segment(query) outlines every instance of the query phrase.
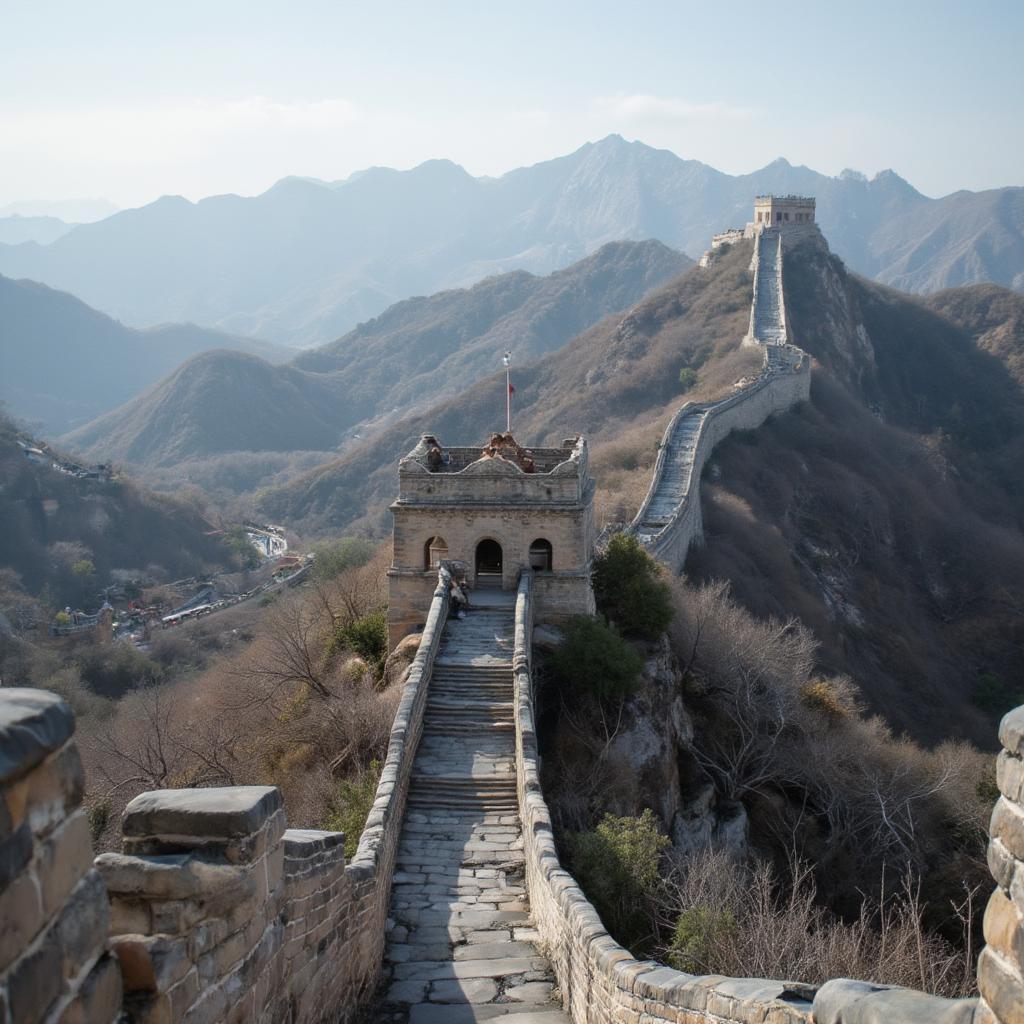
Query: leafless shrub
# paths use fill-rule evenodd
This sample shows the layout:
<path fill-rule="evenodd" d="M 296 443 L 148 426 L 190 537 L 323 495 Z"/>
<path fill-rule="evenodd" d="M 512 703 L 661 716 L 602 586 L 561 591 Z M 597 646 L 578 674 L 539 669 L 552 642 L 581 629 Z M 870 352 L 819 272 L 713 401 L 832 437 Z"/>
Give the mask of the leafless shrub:
<path fill-rule="evenodd" d="M 958 950 L 924 928 L 920 887 L 908 878 L 896 894 L 883 891 L 879 900 L 864 899 L 857 919 L 844 923 L 819 906 L 812 870 L 807 864 L 792 860 L 788 884 L 783 886 L 768 863 L 742 864 L 725 853 L 708 851 L 677 863 L 666 880 L 662 922 L 672 938 L 661 950 L 666 961 L 693 973 L 797 979 L 816 984 L 834 977 L 853 977 L 878 983 L 900 985 L 950 997 L 969 995 L 974 991 L 973 944 L 969 936 L 965 948 Z M 961 903 L 949 909 L 969 929 L 977 892 L 965 889 Z"/>

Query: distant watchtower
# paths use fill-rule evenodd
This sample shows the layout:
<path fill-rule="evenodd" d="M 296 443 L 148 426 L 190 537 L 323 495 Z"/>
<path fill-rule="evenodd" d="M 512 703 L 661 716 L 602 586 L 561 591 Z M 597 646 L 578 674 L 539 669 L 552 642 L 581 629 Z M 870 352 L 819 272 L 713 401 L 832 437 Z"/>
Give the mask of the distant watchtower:
<path fill-rule="evenodd" d="M 816 198 L 790 195 L 782 196 L 764 195 L 755 198 L 753 223 L 756 230 L 769 227 L 783 229 L 798 225 L 815 223 Z"/>
<path fill-rule="evenodd" d="M 445 447 L 428 434 L 399 462 L 399 496 L 391 507 L 394 519 L 393 564 L 389 571 L 389 647 L 424 621 L 442 560 L 463 568 L 472 588 L 515 590 L 520 569 L 530 565 L 535 571 L 534 600 L 538 617 L 551 621 L 595 611 L 590 576 L 596 532 L 593 507 L 594 483 L 589 474 L 587 445 L 581 437 L 564 441 L 560 447 L 524 449 L 509 434 L 495 435 L 485 447 Z"/>

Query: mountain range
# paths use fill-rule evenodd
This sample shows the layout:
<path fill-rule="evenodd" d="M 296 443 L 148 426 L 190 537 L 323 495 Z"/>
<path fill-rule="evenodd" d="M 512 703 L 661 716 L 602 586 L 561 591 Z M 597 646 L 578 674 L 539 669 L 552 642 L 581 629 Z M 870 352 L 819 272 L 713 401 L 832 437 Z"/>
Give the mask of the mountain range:
<path fill-rule="evenodd" d="M 1024 670 L 1024 627 L 1019 612 L 1024 595 L 1024 494 L 1019 471 L 1024 454 L 1024 297 L 992 284 L 958 288 L 920 299 L 853 275 L 823 244 L 811 242 L 786 258 L 786 305 L 791 335 L 815 360 L 810 402 L 758 429 L 731 437 L 715 451 L 701 496 L 708 546 L 693 548 L 685 571 L 692 581 L 729 580 L 740 602 L 763 617 L 800 618 L 818 637 L 823 674 L 848 674 L 887 721 L 930 743 L 955 731 L 981 742 L 993 726 L 970 701 L 981 674 L 1010 682 Z M 694 368 L 699 384 L 685 397 L 704 401 L 730 393 L 734 381 L 759 366 L 758 353 L 738 345 L 749 323 L 751 243 L 742 241 L 704 270 L 691 269 L 646 297 L 624 315 L 606 318 L 518 373 L 513 412 L 515 435 L 526 444 L 547 444 L 580 430 L 589 438 L 599 525 L 630 518 L 646 490 L 663 426 L 682 401 L 679 368 Z M 355 443 L 339 457 L 259 496 L 262 514 L 304 531 L 337 534 L 351 528 L 386 536 L 398 460 L 427 431 L 449 445 L 481 443 L 502 421 L 500 371 L 462 394 Z"/>
<path fill-rule="evenodd" d="M 171 324 L 140 330 L 130 328 L 91 308 L 73 296 L 31 281 L 17 281 L 0 276 L 0 399 L 13 416 L 30 422 L 51 437 L 89 420 L 138 394 L 193 354 L 214 348 L 235 349 L 277 360 L 288 356 L 288 351 L 275 345 L 189 324 Z"/>
<path fill-rule="evenodd" d="M 277 366 L 243 352 L 212 351 L 195 356 L 139 397 L 67 435 L 64 443 L 94 459 L 118 461 L 153 469 L 232 452 L 335 451 L 360 430 L 377 428 L 459 394 L 493 371 L 503 350 L 513 348 L 516 366 L 537 360 L 607 315 L 628 309 L 649 291 L 682 273 L 693 261 L 657 241 L 611 243 L 572 266 L 541 278 L 520 270 L 489 278 L 473 286 L 401 302 L 332 344 L 300 354 L 290 364 Z"/>
<path fill-rule="evenodd" d="M 288 177 L 257 197 L 213 196 L 195 203 L 173 196 L 78 227 L 48 244 L 0 245 L 0 273 L 37 280 L 72 292 L 90 304 L 137 327 L 182 320 L 302 346 L 325 343 L 407 296 L 470 285 L 489 275 L 515 269 L 545 274 L 581 259 L 608 241 L 655 238 L 694 257 L 706 248 L 711 233 L 749 220 L 753 195 L 765 192 L 816 195 L 819 221 L 832 246 L 856 271 L 902 288 L 923 292 L 985 280 L 1024 290 L 1024 188 L 1008 188 L 929 199 L 890 170 L 869 179 L 853 171 L 832 177 L 779 160 L 751 174 L 731 176 L 698 162 L 611 135 L 563 157 L 508 172 L 498 178 L 475 178 L 449 160 L 433 160 L 405 172 L 375 167 L 338 182 Z"/>

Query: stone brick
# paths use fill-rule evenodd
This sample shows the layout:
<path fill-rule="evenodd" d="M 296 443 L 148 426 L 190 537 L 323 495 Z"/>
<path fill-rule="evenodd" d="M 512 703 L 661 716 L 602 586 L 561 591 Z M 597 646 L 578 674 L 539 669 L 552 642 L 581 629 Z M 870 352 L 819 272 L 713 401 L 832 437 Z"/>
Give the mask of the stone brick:
<path fill-rule="evenodd" d="M 61 747 L 72 735 L 74 728 L 74 718 L 69 706 L 55 694 L 40 690 L 25 688 L 0 688 L 0 784 L 4 786 L 28 772 L 48 755 Z"/>
<path fill-rule="evenodd" d="M 990 948 L 986 947 L 982 952 L 978 964 L 978 979 L 979 989 L 986 1002 L 995 1013 L 1002 1024 L 1024 1024 L 1024 981 L 1018 971 Z"/>
<path fill-rule="evenodd" d="M 58 911 L 80 880 L 92 867 L 92 848 L 86 813 L 80 809 L 49 835 L 39 846 L 36 871 L 40 883 L 44 912 L 48 918 Z"/>
<path fill-rule="evenodd" d="M 125 991 L 165 992 L 185 975 L 191 967 L 184 939 L 160 935 L 152 936 L 131 935 L 118 937 L 112 942 L 113 950 L 121 965 Z"/>
<path fill-rule="evenodd" d="M 26 949 L 46 922 L 39 887 L 33 873 L 24 873 L 17 877 L 0 895 L 0 922 L 4 923 L 0 930 L 0 970 L 4 969 Z"/>
<path fill-rule="evenodd" d="M 257 786 L 241 786 L 221 788 L 153 791 L 142 794 L 131 801 L 124 811 L 122 826 L 125 837 L 161 837 L 178 843 L 183 849 L 189 847 L 190 840 L 221 839 L 226 840 L 248 836 L 257 832 L 282 806 L 280 793 L 275 787 Z"/>
<path fill-rule="evenodd" d="M 99 959 L 82 984 L 78 992 L 59 1017 L 58 1024 L 111 1024 L 120 1014 L 123 994 L 120 968 L 113 956 L 105 955 Z"/>
<path fill-rule="evenodd" d="M 33 833 L 39 836 L 47 833 L 81 805 L 84 792 L 84 774 L 79 753 L 75 744 L 69 742 L 47 758 L 24 778 L 27 817 Z"/>
<path fill-rule="evenodd" d="M 115 895 L 161 900 L 201 899 L 213 905 L 227 907 L 253 892 L 253 884 L 244 868 L 217 862 L 192 853 L 141 857 L 107 852 L 96 859 L 95 865 L 103 877 L 109 891 Z"/>
<path fill-rule="evenodd" d="M 1017 806 L 1009 801 L 1004 797 L 1000 797 L 993 811 L 990 826 L 990 833 L 993 837 L 998 838 L 1012 855 L 1018 860 L 1024 860 L 1024 812 Z"/>
<path fill-rule="evenodd" d="M 128 934 L 148 934 L 152 929 L 152 918 L 150 906 L 148 902 L 135 899 L 126 899 L 111 895 L 109 899 L 111 915 L 110 922 L 110 931 L 111 935 Z"/>
<path fill-rule="evenodd" d="M 41 1020 L 62 991 L 61 953 L 52 935 L 47 935 L 39 946 L 13 965 L 7 977 L 8 994 L 11 1019 L 18 1024 L 33 1024 Z"/>
<path fill-rule="evenodd" d="M 64 975 L 69 978 L 78 974 L 84 964 L 101 952 L 106 940 L 109 928 L 109 904 L 102 880 L 96 871 L 89 871 L 75 889 L 62 909 L 54 926 L 58 945 L 61 951 Z"/>
<path fill-rule="evenodd" d="M 1021 757 L 1002 750 L 997 759 L 997 784 L 1000 791 L 1007 799 L 1016 803 L 1020 803 L 1021 789 L 1024 778 L 1024 762 Z"/>
<path fill-rule="evenodd" d="M 1006 714 L 1001 721 L 999 728 L 999 738 L 1004 748 L 1014 754 L 1024 754 L 1024 707 L 1017 707 Z"/>
<path fill-rule="evenodd" d="M 31 859 L 33 852 L 33 838 L 28 822 L 24 822 L 0 843 L 0 893 L 4 890 L 16 876 L 22 872 Z"/>
<path fill-rule="evenodd" d="M 1000 839 L 992 838 L 988 845 L 987 855 L 988 867 L 996 883 L 1004 889 L 1009 890 L 1013 880 L 1016 865 L 1016 861 Z"/>

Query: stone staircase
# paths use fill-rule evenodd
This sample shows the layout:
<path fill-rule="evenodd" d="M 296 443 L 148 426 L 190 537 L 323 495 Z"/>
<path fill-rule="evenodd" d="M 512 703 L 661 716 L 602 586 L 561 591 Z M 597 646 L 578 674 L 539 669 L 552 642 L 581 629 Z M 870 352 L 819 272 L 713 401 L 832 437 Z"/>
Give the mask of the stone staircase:
<path fill-rule="evenodd" d="M 668 448 L 655 492 L 644 511 L 644 515 L 636 531 L 641 540 L 658 534 L 669 521 L 688 491 L 699 431 L 706 416 L 705 410 L 696 410 L 679 418 L 667 443 Z"/>
<path fill-rule="evenodd" d="M 514 594 L 480 589 L 473 593 L 473 606 L 465 618 L 448 620 L 431 676 L 423 733 L 416 757 L 396 861 L 384 964 L 385 982 L 384 1001 L 371 1019 L 426 1024 L 460 1024 L 514 1015 L 516 1024 L 568 1024 L 568 1019 L 554 999 L 553 975 L 546 959 L 534 947 L 525 885 L 523 844 L 516 791 L 512 669 Z"/>
<path fill-rule="evenodd" d="M 779 281 L 779 268 L 781 237 L 777 232 L 762 232 L 757 242 L 759 259 L 757 289 L 754 300 L 753 333 L 757 342 L 768 345 L 785 344 L 787 339 L 782 317 Z"/>

